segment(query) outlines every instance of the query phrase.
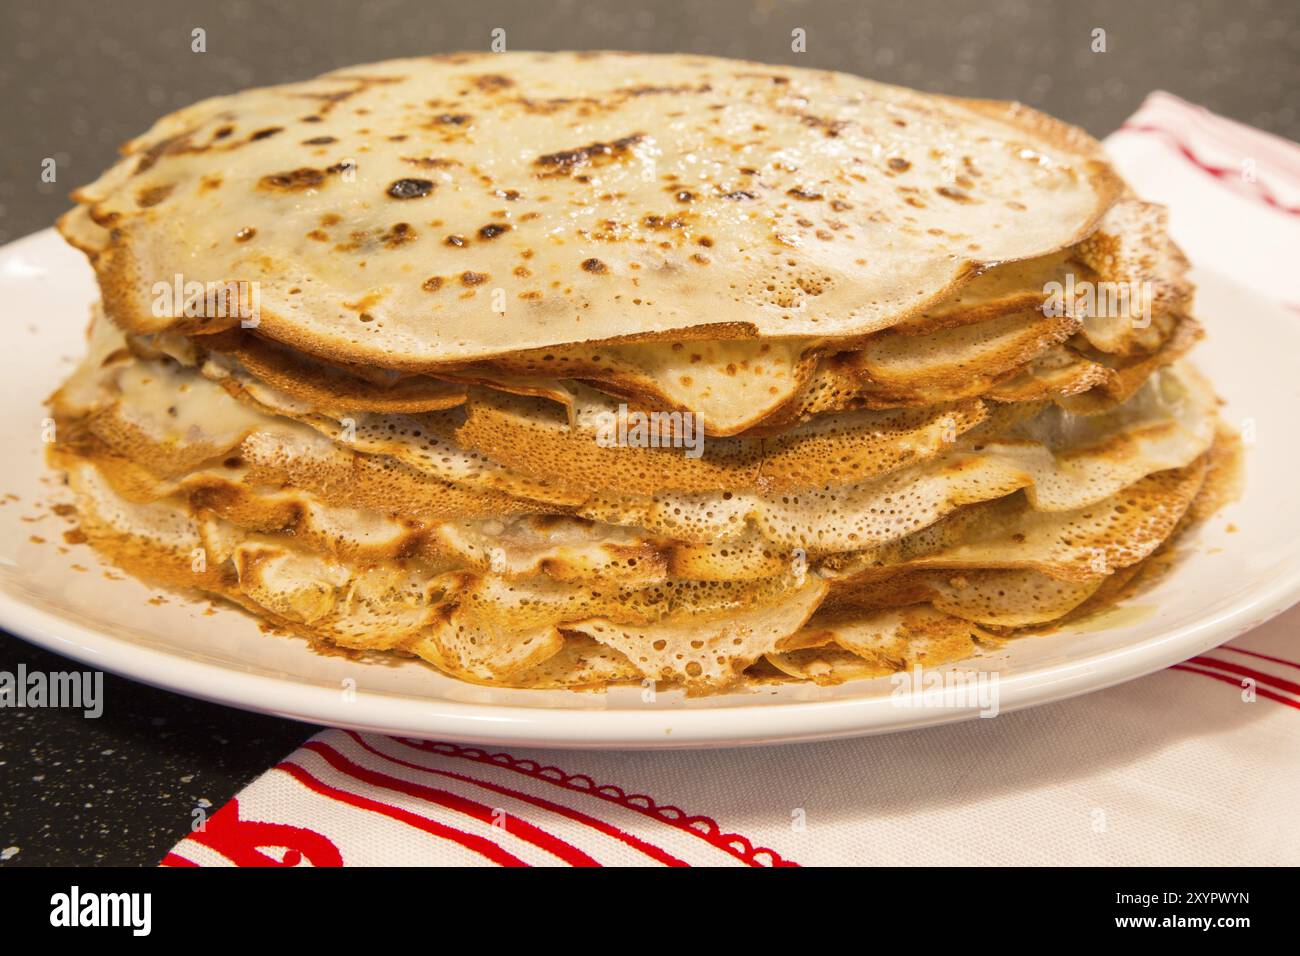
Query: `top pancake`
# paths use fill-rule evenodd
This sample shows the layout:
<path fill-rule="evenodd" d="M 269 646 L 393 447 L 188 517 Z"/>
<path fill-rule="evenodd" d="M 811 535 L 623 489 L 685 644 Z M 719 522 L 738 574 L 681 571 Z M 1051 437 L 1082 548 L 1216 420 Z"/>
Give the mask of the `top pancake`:
<path fill-rule="evenodd" d="M 260 294 L 259 333 L 326 359 L 416 372 L 558 345 L 665 338 L 854 337 L 889 327 L 932 307 L 989 264 L 1046 255 L 1085 239 L 1123 188 L 1086 134 L 1021 106 L 932 96 L 841 74 L 686 55 L 510 53 L 399 60 L 343 70 L 310 81 L 207 100 L 165 117 L 126 147 L 125 159 L 75 195 L 108 238 L 94 261 L 110 316 L 130 332 L 210 331 L 231 320 L 154 314 L 154 283 L 256 281 Z"/>

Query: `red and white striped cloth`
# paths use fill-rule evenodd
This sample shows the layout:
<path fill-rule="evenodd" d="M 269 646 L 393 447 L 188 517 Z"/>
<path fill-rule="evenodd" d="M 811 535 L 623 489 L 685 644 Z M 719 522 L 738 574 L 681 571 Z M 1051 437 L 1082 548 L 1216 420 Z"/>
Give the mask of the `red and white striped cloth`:
<path fill-rule="evenodd" d="M 423 742 L 335 730 L 323 731 L 245 789 L 166 855 L 163 865 L 665 865 L 990 864 L 1164 865 L 1300 864 L 1300 607 L 1222 647 L 1157 674 L 1091 695 L 1001 717 L 882 737 L 731 751 L 615 752 L 512 750 Z M 1107 143 L 1118 168 L 1142 196 L 1170 206 L 1172 233 L 1194 262 L 1210 262 L 1266 296 L 1300 305 L 1291 284 L 1300 236 L 1300 147 L 1157 92 Z"/>

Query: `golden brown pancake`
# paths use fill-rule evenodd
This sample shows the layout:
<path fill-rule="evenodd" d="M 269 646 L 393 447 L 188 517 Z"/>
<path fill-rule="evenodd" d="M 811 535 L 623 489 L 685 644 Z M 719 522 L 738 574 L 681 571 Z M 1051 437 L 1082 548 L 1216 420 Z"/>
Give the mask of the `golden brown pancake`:
<path fill-rule="evenodd" d="M 410 657 L 466 682 L 517 688 L 602 688 L 618 682 L 662 682 L 701 695 L 771 678 L 831 684 L 957 661 L 1114 597 L 1220 494 L 1225 442 L 1213 388 L 1182 358 L 1199 337 L 1185 259 L 1169 239 L 1163 210 L 1131 196 L 1086 134 L 1021 106 L 924 94 L 841 74 L 695 56 L 512 53 L 395 60 L 200 102 L 161 119 L 102 177 L 79 190 L 60 230 L 92 260 L 102 292 L 82 363 L 49 399 L 57 438 L 49 460 L 67 474 L 87 541 L 141 578 L 220 597 L 318 647 Z M 208 309 L 208 283 L 256 291 L 252 313 Z"/>

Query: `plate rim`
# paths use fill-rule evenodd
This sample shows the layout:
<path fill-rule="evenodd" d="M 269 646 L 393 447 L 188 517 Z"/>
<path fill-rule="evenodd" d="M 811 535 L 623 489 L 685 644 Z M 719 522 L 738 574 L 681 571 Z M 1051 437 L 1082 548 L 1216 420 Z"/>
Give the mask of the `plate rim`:
<path fill-rule="evenodd" d="M 356 720 L 339 719 L 339 689 L 263 674 L 243 673 L 217 663 L 194 659 L 104 633 L 0 592 L 0 625 L 16 636 L 78 662 L 162 689 L 219 704 L 319 725 L 461 743 L 583 749 L 667 749 L 712 748 L 803 742 L 873 735 L 934 726 L 978 717 L 978 707 L 897 707 L 887 697 L 849 698 L 769 704 L 737 703 L 710 708 L 608 709 L 526 707 L 423 698 L 358 690 L 349 707 L 357 707 Z M 1211 617 L 1175 628 L 1147 641 L 999 678 L 999 713 L 1007 713 L 1100 690 L 1147 675 L 1201 653 L 1270 620 L 1300 600 L 1300 570 L 1272 581 L 1272 587 Z M 270 706 L 259 694 L 262 690 L 284 692 L 287 706 Z M 898 720 L 863 721 L 871 712 L 902 714 Z M 744 731 L 736 736 L 727 717 L 744 721 Z M 1107 677 L 1096 679 L 1097 670 L 1109 670 Z"/>

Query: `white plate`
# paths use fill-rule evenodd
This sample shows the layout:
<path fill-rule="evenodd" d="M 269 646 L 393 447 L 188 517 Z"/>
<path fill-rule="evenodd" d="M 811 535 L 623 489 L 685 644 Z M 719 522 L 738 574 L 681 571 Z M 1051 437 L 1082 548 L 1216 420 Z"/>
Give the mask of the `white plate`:
<path fill-rule="evenodd" d="M 162 604 L 148 602 L 161 592 L 113 572 L 86 545 L 64 546 L 65 522 L 48 509 L 64 492 L 43 465 L 42 400 L 68 372 L 82 351 L 82 332 L 96 289 L 84 259 L 48 230 L 0 249 L 0 300 L 8 312 L 1 370 L 7 395 L 0 435 L 8 460 L 0 491 L 0 624 L 19 636 L 87 664 L 195 697 L 313 722 L 410 736 L 475 742 L 576 747 L 667 747 L 753 744 L 871 734 L 971 718 L 980 707 L 924 706 L 886 678 L 827 689 L 798 685 L 690 700 L 668 693 L 647 704 L 634 689 L 616 689 L 607 694 L 486 689 L 451 680 L 416 662 L 369 664 L 316 655 L 299 639 L 265 635 L 248 615 L 171 595 Z M 1300 498 L 1294 491 L 1300 469 L 1296 417 L 1300 410 L 1300 317 L 1250 295 L 1217 275 L 1200 273 L 1197 311 L 1210 332 L 1196 359 L 1228 400 L 1224 415 L 1250 438 L 1246 496 L 1188 539 L 1185 558 L 1156 588 L 1139 596 L 1131 609 L 1054 635 L 1011 641 L 1004 649 L 954 666 L 997 673 L 998 706 L 1003 712 L 1069 697 L 1135 678 L 1202 652 L 1257 625 L 1300 599 Z"/>

